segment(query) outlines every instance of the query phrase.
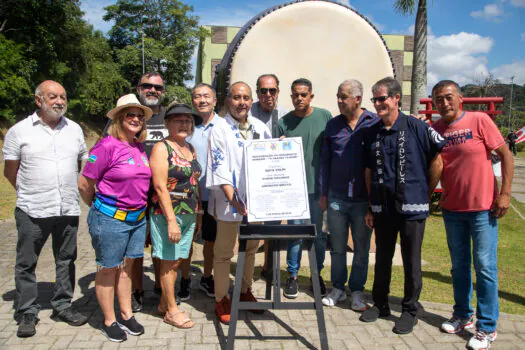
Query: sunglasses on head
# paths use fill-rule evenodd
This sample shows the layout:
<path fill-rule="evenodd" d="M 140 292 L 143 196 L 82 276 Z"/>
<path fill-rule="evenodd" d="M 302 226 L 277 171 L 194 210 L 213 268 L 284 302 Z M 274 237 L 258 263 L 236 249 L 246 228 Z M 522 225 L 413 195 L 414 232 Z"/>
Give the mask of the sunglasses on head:
<path fill-rule="evenodd" d="M 374 97 L 369 100 L 374 104 L 377 102 L 383 103 L 384 102 L 389 98 L 392 97 L 387 95 L 388 96 L 384 96 Z"/>
<path fill-rule="evenodd" d="M 130 119 L 134 119 L 135 117 L 139 117 L 137 118 L 141 121 L 144 121 L 145 117 L 143 114 L 130 113 L 126 113 L 125 117 Z"/>
<path fill-rule="evenodd" d="M 139 85 L 142 89 L 151 90 L 153 88 L 154 88 L 158 91 L 164 91 L 164 86 L 160 85 L 147 83 L 142 83 L 144 84 Z"/>
<path fill-rule="evenodd" d="M 272 96 L 276 94 L 277 90 L 277 88 L 260 88 L 259 90 L 261 94 L 266 95 L 268 91 L 269 93 L 270 91 L 270 95 L 272 95 Z"/>

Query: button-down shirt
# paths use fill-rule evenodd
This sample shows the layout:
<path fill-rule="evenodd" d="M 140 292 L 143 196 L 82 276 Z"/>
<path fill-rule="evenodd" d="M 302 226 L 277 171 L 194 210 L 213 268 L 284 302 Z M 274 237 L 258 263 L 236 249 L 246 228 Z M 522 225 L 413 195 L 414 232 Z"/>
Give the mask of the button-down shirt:
<path fill-rule="evenodd" d="M 216 214 L 217 220 L 228 221 L 242 221 L 242 216 L 235 212 L 233 207 L 227 199 L 221 187 L 223 185 L 230 185 L 238 191 L 239 197 L 242 201 L 245 197 L 243 160 L 244 146 L 244 140 L 239 131 L 238 127 L 239 123 L 228 113 L 224 119 L 217 119 L 209 137 L 207 167 L 206 185 L 211 192 L 208 207 L 209 213 Z M 270 130 L 259 120 L 250 116 L 249 121 L 253 129 L 252 135 L 257 135 L 261 139 L 267 139 L 271 138 Z"/>
<path fill-rule="evenodd" d="M 380 121 L 376 114 L 364 110 L 357 122 L 353 131 L 344 115 L 339 115 L 328 121 L 324 134 L 323 148 L 321 153 L 320 164 L 319 186 L 321 195 L 351 201 L 368 201 L 368 194 L 365 183 L 365 164 L 362 143 L 363 130 Z"/>
<path fill-rule="evenodd" d="M 78 176 L 78 161 L 87 158 L 88 154 L 81 127 L 76 123 L 63 116 L 54 130 L 44 123 L 35 112 L 9 129 L 5 137 L 3 150 L 4 160 L 16 160 L 20 161 L 16 182 L 17 194 L 16 206 L 32 218 L 43 218 L 57 216 L 80 216 L 79 197 L 77 182 Z"/>
<path fill-rule="evenodd" d="M 272 112 L 268 112 L 263 109 L 260 105 L 259 101 L 253 103 L 250 112 L 251 115 L 256 118 L 265 123 L 271 132 L 273 138 L 279 138 L 278 124 L 278 120 L 288 113 L 289 111 L 279 105 L 277 105 L 275 109 L 277 112 L 277 120 L 274 126 L 272 122 Z"/>
<path fill-rule="evenodd" d="M 214 114 L 211 119 L 206 125 L 202 124 L 196 126 L 193 135 L 189 136 L 186 140 L 193 145 L 196 151 L 197 155 L 197 160 L 201 166 L 202 172 L 199 178 L 199 183 L 201 191 L 201 197 L 202 201 L 209 201 L 209 191 L 206 186 L 207 150 L 208 139 L 212 129 L 217 120 L 223 117 Z"/>
<path fill-rule="evenodd" d="M 395 207 L 397 158 L 398 142 L 398 133 L 401 126 L 401 118 L 407 118 L 406 140 L 405 144 L 406 164 L 404 199 L 401 214 L 408 220 L 417 220 L 426 218 L 429 214 L 428 188 L 429 178 L 429 168 L 431 160 L 438 154 L 445 144 L 445 140 L 433 129 L 427 124 L 416 118 L 407 116 L 399 112 L 399 116 L 388 131 L 382 121 L 380 121 L 366 130 L 363 136 L 363 143 L 366 154 L 366 167 L 372 170 L 372 189 L 370 199 L 372 210 L 375 214 L 384 213 L 391 215 L 396 213 Z M 376 154 L 378 132 L 380 145 L 384 158 L 384 167 L 378 167 Z M 384 171 L 383 175 L 385 187 L 379 185 L 378 171 Z M 386 187 L 386 191 L 381 190 Z"/>

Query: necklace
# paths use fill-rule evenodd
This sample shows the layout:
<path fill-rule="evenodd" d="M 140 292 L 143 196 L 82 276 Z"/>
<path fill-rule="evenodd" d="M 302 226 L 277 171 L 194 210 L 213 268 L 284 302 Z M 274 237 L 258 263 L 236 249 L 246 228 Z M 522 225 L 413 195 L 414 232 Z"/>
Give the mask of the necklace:
<path fill-rule="evenodd" d="M 182 148 L 183 147 L 180 147 L 178 143 L 172 140 L 169 140 L 176 146 L 177 150 L 175 150 L 175 152 L 178 156 L 187 161 L 189 161 L 185 156 L 183 151 Z M 186 148 L 187 144 L 187 142 L 184 142 L 184 148 Z M 178 153 L 177 151 L 178 149 Z"/>

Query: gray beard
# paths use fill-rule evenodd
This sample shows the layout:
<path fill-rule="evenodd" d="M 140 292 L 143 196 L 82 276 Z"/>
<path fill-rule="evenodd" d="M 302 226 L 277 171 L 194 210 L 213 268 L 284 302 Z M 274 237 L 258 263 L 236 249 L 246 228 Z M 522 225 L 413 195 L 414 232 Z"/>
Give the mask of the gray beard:
<path fill-rule="evenodd" d="M 66 113 L 67 109 L 67 105 L 61 110 L 56 110 L 53 108 L 54 104 L 51 108 L 49 108 L 42 99 L 42 105 L 41 109 L 47 117 L 48 117 L 55 121 L 59 120 Z"/>
<path fill-rule="evenodd" d="M 161 103 L 161 99 L 159 98 L 155 99 L 157 100 L 147 99 L 147 97 L 140 94 L 139 99 L 142 105 L 150 107 L 155 107 L 160 105 Z"/>

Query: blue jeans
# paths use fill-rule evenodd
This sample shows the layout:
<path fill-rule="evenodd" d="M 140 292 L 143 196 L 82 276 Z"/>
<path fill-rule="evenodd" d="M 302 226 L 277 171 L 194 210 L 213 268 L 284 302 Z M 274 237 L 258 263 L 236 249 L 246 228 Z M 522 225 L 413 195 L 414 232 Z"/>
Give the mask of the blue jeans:
<path fill-rule="evenodd" d="M 467 212 L 456 212 L 443 210 L 443 215 L 447 236 L 447 240 L 452 262 L 452 277 L 455 302 L 453 316 L 460 318 L 468 318 L 474 313 L 471 304 L 473 289 L 471 267 L 471 238 L 473 243 L 472 253 L 476 277 L 477 306 L 476 311 L 477 322 L 476 328 L 485 332 L 494 332 L 499 314 L 497 256 L 498 234 L 498 225 L 497 220 L 489 211 Z"/>
<path fill-rule="evenodd" d="M 326 249 L 327 233 L 322 231 L 322 222 L 323 220 L 322 213 L 319 207 L 318 201 L 313 194 L 309 194 L 309 198 L 310 220 L 290 220 L 288 224 L 313 224 L 316 226 L 317 236 L 314 241 L 317 265 L 319 275 L 324 265 Z M 302 239 L 288 241 L 287 254 L 287 270 L 291 277 L 297 277 L 302 254 Z"/>
<path fill-rule="evenodd" d="M 367 279 L 370 242 L 372 230 L 365 225 L 365 218 L 368 208 L 368 202 L 353 202 L 346 200 L 329 197 L 328 201 L 327 216 L 330 233 L 329 237 L 331 244 L 331 278 L 334 288 L 344 290 L 348 275 L 346 250 L 349 232 L 349 227 L 351 227 L 352 236 L 354 247 L 354 253 L 350 277 L 348 281 L 350 291 L 363 291 Z"/>

